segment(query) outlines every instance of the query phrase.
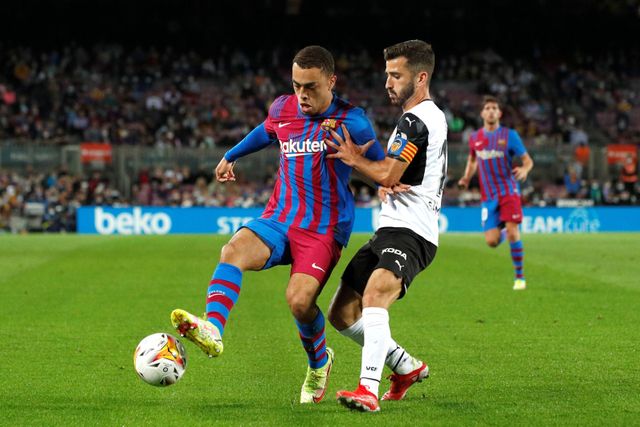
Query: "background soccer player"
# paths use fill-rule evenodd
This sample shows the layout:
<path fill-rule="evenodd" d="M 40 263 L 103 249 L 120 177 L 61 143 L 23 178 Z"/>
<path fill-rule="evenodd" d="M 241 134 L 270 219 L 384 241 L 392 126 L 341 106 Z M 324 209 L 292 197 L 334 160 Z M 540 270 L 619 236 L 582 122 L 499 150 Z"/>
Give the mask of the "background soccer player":
<path fill-rule="evenodd" d="M 478 167 L 480 171 L 480 185 L 482 201 L 482 224 L 487 245 L 497 248 L 507 237 L 510 243 L 512 259 L 515 271 L 514 290 L 526 289 L 523 264 L 524 254 L 519 228 L 523 216 L 518 181 L 524 181 L 533 166 L 533 161 L 524 147 L 521 139 L 515 130 L 500 126 L 501 111 L 498 99 L 492 96 L 484 96 L 481 114 L 484 124 L 483 128 L 471 134 L 469 141 L 469 155 L 464 175 L 457 184 L 467 188 Z M 514 155 L 522 159 L 522 166 L 512 167 Z"/>
<path fill-rule="evenodd" d="M 386 202 L 382 207 L 378 229 L 370 241 L 358 251 L 345 270 L 339 287 L 329 309 L 329 320 L 341 334 L 350 338 L 363 347 L 359 387 L 354 392 L 339 391 L 336 397 L 343 406 L 362 411 L 379 411 L 378 394 L 383 368 L 385 364 L 393 371 L 391 388 L 381 400 L 401 400 L 411 385 L 428 377 L 428 366 L 411 356 L 391 338 L 388 309 L 394 301 L 404 297 L 413 279 L 434 260 L 438 243 L 438 220 L 447 165 L 447 126 L 445 116 L 430 98 L 429 85 L 434 67 L 435 57 L 431 46 L 423 41 L 412 40 L 389 47 L 384 52 L 387 76 L 386 87 L 393 105 L 402 106 L 403 112 L 388 142 L 388 153 L 384 162 L 372 162 L 359 155 L 360 148 L 347 139 L 334 135 L 340 146 L 327 142 L 338 151 L 328 157 L 339 158 L 379 183 L 392 189 L 380 189 L 379 194 Z"/>
<path fill-rule="evenodd" d="M 286 293 L 287 300 L 298 327 L 303 346 L 308 355 L 309 365 L 301 393 L 301 403 L 317 402 L 323 398 L 334 354 L 325 344 L 325 318 L 315 301 L 329 277 L 350 237 L 354 219 L 354 202 L 348 184 L 352 168 L 339 160 L 325 158 L 327 147 L 323 140 L 330 136 L 329 131 L 334 129 L 341 133 L 340 124 L 347 124 L 358 145 L 375 138 L 374 129 L 362 110 L 335 96 L 332 91 L 336 81 L 333 58 L 327 50 L 318 46 L 310 46 L 300 51 L 293 60 L 292 77 L 295 94 L 278 97 L 270 107 L 267 119 L 242 141 L 226 153 L 216 169 L 217 179 L 222 182 L 235 180 L 233 166 L 238 159 L 280 141 L 280 166 L 274 192 L 262 216 L 244 225 L 223 248 L 220 260 L 208 288 L 206 311 L 206 321 L 181 310 L 172 312 L 172 321 L 176 329 L 212 357 L 223 353 L 222 336 L 229 313 L 239 297 L 243 272 L 250 270 L 263 270 L 278 265 L 293 265 Z M 384 159 L 384 153 L 379 144 L 370 144 L 365 156 L 373 161 Z"/>

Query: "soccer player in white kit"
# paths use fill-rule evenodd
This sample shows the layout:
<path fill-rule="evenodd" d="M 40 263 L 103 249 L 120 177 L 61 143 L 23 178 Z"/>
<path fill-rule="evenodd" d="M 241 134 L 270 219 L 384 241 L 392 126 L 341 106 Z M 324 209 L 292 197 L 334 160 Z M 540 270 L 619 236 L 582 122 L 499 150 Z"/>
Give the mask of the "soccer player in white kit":
<path fill-rule="evenodd" d="M 346 269 L 328 312 L 329 321 L 341 334 L 350 338 L 363 347 L 359 388 L 354 391 L 339 391 L 336 396 L 339 403 L 348 408 L 363 411 L 379 411 L 378 391 L 383 369 L 385 364 L 395 373 L 391 375 L 391 388 L 381 400 L 401 400 L 410 386 L 428 377 L 429 369 L 425 363 L 411 356 L 391 338 L 388 309 L 394 301 L 404 297 L 413 279 L 434 260 L 438 243 L 438 221 L 447 167 L 447 126 L 445 116 L 430 98 L 429 85 L 435 62 L 432 47 L 423 41 L 412 40 L 391 46 L 384 51 L 387 78 L 386 85 L 392 104 L 402 106 L 403 113 L 387 145 L 387 156 L 383 162 L 373 163 L 361 155 L 372 142 L 359 147 L 351 142 L 347 131 L 344 139 L 332 134 L 341 145 L 327 142 L 337 152 L 326 157 L 340 159 L 380 184 L 379 194 L 383 201 L 378 230 L 368 243 L 359 250 Z"/>

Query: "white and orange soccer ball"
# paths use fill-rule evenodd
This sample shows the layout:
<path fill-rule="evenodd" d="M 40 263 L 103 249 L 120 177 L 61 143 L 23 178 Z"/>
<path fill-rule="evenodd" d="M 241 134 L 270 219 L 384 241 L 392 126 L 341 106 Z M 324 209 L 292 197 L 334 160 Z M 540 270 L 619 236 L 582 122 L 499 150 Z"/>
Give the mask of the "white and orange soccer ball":
<path fill-rule="evenodd" d="M 185 372 L 187 364 L 187 356 L 185 348 L 178 339 L 170 335 L 163 333 L 156 333 L 143 339 L 137 347 L 134 356 L 134 364 L 136 371 L 140 378 L 149 384 L 154 386 L 163 387 L 173 384 L 179 380 Z"/>

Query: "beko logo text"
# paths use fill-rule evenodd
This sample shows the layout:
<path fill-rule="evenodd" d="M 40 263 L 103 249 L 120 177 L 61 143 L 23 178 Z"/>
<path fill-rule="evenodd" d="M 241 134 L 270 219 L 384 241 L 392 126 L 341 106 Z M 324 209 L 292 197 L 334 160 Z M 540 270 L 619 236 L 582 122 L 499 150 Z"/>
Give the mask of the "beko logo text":
<path fill-rule="evenodd" d="M 125 212 L 121 213 L 116 216 L 103 210 L 99 207 L 95 209 L 95 226 L 97 233 L 105 235 L 116 233 L 124 235 L 139 234 L 157 234 L 161 235 L 166 234 L 171 230 L 172 223 L 170 217 L 165 213 L 160 212 L 155 214 L 147 213 L 142 214 L 142 209 L 138 207 L 133 208 L 133 214 Z"/>

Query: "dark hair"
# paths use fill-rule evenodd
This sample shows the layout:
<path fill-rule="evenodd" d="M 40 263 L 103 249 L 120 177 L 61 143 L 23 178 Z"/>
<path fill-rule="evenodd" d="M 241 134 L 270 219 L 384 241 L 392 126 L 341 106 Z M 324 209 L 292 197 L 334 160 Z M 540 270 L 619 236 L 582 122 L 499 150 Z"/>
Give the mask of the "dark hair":
<path fill-rule="evenodd" d="M 498 109 L 501 109 L 499 99 L 492 95 L 485 95 L 483 98 L 482 104 L 482 108 L 483 110 L 487 103 L 496 103 L 498 107 Z"/>
<path fill-rule="evenodd" d="M 424 71 L 428 74 L 427 87 L 430 83 L 435 64 L 435 55 L 431 45 L 421 40 L 411 40 L 399 43 L 384 49 L 384 60 L 388 61 L 402 56 L 407 58 L 406 67 L 410 72 L 413 79 L 418 72 Z"/>
<path fill-rule="evenodd" d="M 329 51 L 320 46 L 308 46 L 299 51 L 293 59 L 293 63 L 298 65 L 302 69 L 318 68 L 322 72 L 329 76 L 333 76 L 335 73 L 335 65 L 333 57 Z"/>

